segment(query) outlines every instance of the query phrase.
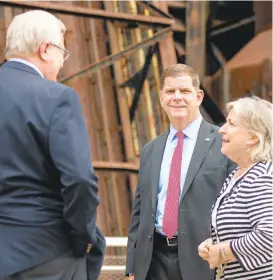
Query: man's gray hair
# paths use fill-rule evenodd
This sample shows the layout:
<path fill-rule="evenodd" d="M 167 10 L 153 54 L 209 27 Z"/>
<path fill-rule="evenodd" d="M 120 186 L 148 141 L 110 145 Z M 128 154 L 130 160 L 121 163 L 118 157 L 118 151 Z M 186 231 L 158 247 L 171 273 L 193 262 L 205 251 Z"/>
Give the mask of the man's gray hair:
<path fill-rule="evenodd" d="M 62 36 L 65 32 L 66 29 L 63 23 L 53 15 L 47 12 L 40 10 L 34 10 L 15 16 L 9 27 L 7 32 L 6 43 L 6 59 L 19 54 L 31 54 L 37 52 L 41 43 L 44 42 L 55 43 L 53 44 L 59 45 L 61 41 Z"/>
<path fill-rule="evenodd" d="M 246 98 L 241 98 L 233 102 L 227 103 L 227 110 L 229 113 L 231 109 L 234 109 L 238 116 L 242 119 L 244 127 L 252 134 L 256 136 L 260 141 L 252 148 L 251 153 L 252 160 L 255 162 L 262 161 L 273 161 L 273 136 L 272 138 L 273 130 L 273 105 L 269 102 L 258 97 L 244 97 Z"/>

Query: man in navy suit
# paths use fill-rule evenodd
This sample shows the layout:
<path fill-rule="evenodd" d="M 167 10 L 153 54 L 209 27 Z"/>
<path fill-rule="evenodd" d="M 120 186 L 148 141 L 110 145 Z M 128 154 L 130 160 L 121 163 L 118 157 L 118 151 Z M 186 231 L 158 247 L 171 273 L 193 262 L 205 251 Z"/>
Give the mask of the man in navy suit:
<path fill-rule="evenodd" d="M 97 279 L 102 265 L 106 239 L 96 225 L 96 215 L 99 202 L 98 195 L 98 181 L 92 166 L 89 147 L 89 140 L 78 96 L 73 89 L 55 81 L 58 73 L 69 53 L 64 46 L 65 25 L 49 12 L 35 10 L 15 17 L 7 30 L 6 51 L 7 62 L 0 67 L 0 249 L 0 280 L 16 279 L 21 280 L 76 280 Z"/>

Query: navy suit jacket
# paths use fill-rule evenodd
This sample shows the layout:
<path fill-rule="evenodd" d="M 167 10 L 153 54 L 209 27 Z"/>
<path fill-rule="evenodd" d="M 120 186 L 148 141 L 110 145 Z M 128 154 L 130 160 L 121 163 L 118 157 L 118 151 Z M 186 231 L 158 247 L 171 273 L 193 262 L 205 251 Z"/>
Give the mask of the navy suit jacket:
<path fill-rule="evenodd" d="M 103 235 L 96 226 L 96 216 L 99 200 L 97 195 L 98 189 L 98 181 L 93 169 L 90 156 L 89 140 L 78 96 L 74 90 L 64 85 L 44 79 L 33 68 L 18 62 L 6 62 L 0 68 L 0 255 L 0 278 L 23 270 L 53 259 L 72 249 L 76 257 L 81 257 L 85 255 L 87 243 L 91 242 L 94 248 L 87 258 L 88 268 L 93 275 L 98 275 L 102 264 L 105 242 Z"/>

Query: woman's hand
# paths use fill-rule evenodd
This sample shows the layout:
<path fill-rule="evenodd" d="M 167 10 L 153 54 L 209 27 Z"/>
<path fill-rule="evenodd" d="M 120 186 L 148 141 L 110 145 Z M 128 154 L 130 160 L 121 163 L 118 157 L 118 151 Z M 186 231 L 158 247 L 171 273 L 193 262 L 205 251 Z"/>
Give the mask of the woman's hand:
<path fill-rule="evenodd" d="M 220 250 L 220 244 L 216 244 L 209 247 L 209 258 L 208 262 L 210 266 L 210 269 L 214 269 L 218 267 L 223 263 L 221 263 Z"/>
<path fill-rule="evenodd" d="M 210 238 L 206 240 L 201 243 L 198 247 L 198 252 L 199 256 L 205 260 L 206 261 L 208 261 L 210 257 L 209 253 L 209 249 L 210 247 L 213 243 L 211 238 Z"/>
<path fill-rule="evenodd" d="M 209 256 L 210 256 L 208 261 L 211 269 L 218 267 L 222 264 L 224 264 L 230 262 L 236 261 L 236 257 L 234 256 L 230 247 L 230 242 L 228 241 L 226 242 L 220 243 L 213 245 L 209 247 Z"/>

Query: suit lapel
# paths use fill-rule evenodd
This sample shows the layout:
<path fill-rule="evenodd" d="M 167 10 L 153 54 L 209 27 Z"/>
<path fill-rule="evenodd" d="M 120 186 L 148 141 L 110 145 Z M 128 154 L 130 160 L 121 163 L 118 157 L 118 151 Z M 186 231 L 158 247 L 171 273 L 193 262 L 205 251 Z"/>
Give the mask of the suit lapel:
<path fill-rule="evenodd" d="M 168 136 L 168 132 L 163 133 L 165 134 L 160 135 L 156 141 L 155 141 L 152 154 L 152 160 L 151 158 L 152 164 L 151 183 L 152 187 L 151 194 L 153 213 L 156 210 L 157 198 L 158 187 L 160 174 L 161 165 L 163 157 L 165 147 L 167 138 Z M 149 172 L 149 171 L 150 170 L 146 171 Z"/>
<path fill-rule="evenodd" d="M 203 120 L 200 127 L 196 143 L 190 163 L 187 173 L 182 193 L 182 200 L 185 195 L 198 171 L 215 137 L 213 126 Z"/>

